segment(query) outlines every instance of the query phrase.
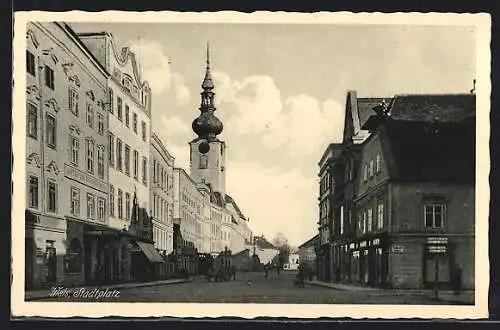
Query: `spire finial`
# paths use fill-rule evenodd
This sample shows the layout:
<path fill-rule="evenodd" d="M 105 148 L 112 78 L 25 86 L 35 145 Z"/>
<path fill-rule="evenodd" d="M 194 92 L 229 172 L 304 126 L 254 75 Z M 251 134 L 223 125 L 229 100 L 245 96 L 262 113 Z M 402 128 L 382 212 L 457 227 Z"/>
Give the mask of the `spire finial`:
<path fill-rule="evenodd" d="M 209 47 L 209 43 L 207 40 L 207 61 L 206 59 L 207 64 L 207 68 L 209 68 L 210 62 L 210 58 Z"/>

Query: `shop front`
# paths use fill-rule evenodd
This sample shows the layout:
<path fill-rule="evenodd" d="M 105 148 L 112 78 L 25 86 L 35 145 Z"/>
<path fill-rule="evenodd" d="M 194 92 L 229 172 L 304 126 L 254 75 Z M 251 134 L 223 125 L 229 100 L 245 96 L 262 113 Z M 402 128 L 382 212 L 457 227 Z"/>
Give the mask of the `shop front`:
<path fill-rule="evenodd" d="M 364 237 L 348 244 L 345 244 L 340 247 L 341 261 L 346 271 L 350 268 L 350 274 L 344 273 L 342 277 L 352 282 L 375 287 L 385 287 L 388 282 L 388 252 L 389 240 L 385 234 L 379 234 Z"/>
<path fill-rule="evenodd" d="M 440 288 L 449 288 L 452 280 L 454 264 L 454 258 L 450 248 L 450 244 L 447 237 L 427 237 L 424 247 L 422 275 L 424 288 L 435 288 L 436 284 Z"/>

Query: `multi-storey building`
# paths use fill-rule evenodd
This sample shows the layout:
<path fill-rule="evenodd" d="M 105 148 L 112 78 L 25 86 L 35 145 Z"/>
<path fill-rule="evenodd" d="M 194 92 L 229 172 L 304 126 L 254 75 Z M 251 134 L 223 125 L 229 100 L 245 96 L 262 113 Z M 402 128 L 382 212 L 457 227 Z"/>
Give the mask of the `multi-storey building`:
<path fill-rule="evenodd" d="M 110 225 L 118 229 L 127 228 L 130 224 L 132 196 L 136 193 L 139 206 L 151 212 L 150 202 L 149 158 L 150 150 L 151 126 L 150 122 L 151 114 L 151 91 L 147 82 L 142 80 L 139 70 L 139 64 L 134 53 L 126 46 L 119 51 L 111 34 L 104 32 L 99 33 L 80 33 L 79 37 L 87 46 L 96 58 L 111 74 L 108 81 L 109 93 L 109 120 L 108 145 L 110 151 L 108 157 L 110 172 L 109 176 L 110 186 Z"/>
<path fill-rule="evenodd" d="M 151 185 L 151 200 L 153 223 L 153 235 L 156 248 L 165 254 L 170 254 L 173 250 L 173 227 L 174 179 L 174 157 L 170 154 L 165 146 L 160 139 L 157 134 L 153 134 L 151 140 L 151 172 L 150 176 L 152 180 Z"/>
<path fill-rule="evenodd" d="M 26 226 L 26 285 L 28 289 L 62 283 L 74 285 L 93 280 L 100 275 L 104 276 L 112 270 L 103 253 L 105 247 L 93 233 L 108 224 L 107 200 L 108 193 L 108 173 L 106 152 L 108 120 L 105 106 L 107 98 L 106 90 L 108 75 L 106 70 L 89 52 L 69 27 L 63 23 L 28 23 L 26 56 L 27 70 L 27 132 L 26 167 L 27 189 Z"/>
<path fill-rule="evenodd" d="M 452 280 L 457 264 L 463 269 L 462 284 L 468 288 L 474 288 L 474 204 L 475 144 L 475 98 L 474 94 L 448 95 L 407 95 L 397 96 L 386 102 L 380 99 L 356 99 L 355 92 L 349 92 L 348 97 L 342 155 L 346 181 L 340 199 L 344 217 L 334 217 L 334 227 L 344 228 L 331 235 L 335 250 L 332 261 L 337 272 L 335 280 L 348 281 L 374 286 L 387 286 L 397 288 L 424 288 L 436 284 L 447 286 Z M 351 149 L 358 130 L 369 132 L 357 149 Z M 354 160 L 354 176 L 349 173 L 349 158 Z M 343 224 L 343 219 L 350 219 Z M 350 209 L 352 216 L 347 215 Z"/>

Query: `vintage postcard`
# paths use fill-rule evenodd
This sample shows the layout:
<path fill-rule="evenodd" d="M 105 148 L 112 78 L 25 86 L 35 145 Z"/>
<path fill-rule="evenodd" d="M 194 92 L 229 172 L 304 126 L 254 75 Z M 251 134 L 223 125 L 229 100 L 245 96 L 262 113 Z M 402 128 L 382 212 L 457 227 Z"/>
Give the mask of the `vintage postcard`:
<path fill-rule="evenodd" d="M 489 285 L 488 230 L 489 205 L 490 17 L 486 14 L 279 13 L 257 12 L 250 14 L 234 12 L 197 13 L 108 11 L 95 13 L 15 12 L 14 48 L 12 258 L 12 316 L 70 317 L 75 316 L 275 317 L 430 318 L 478 319 L 486 317 Z"/>

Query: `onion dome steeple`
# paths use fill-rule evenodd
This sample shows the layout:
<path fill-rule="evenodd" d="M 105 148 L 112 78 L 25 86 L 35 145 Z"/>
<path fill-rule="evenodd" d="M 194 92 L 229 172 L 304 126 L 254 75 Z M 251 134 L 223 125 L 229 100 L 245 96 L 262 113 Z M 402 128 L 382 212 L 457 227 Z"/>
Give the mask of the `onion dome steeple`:
<path fill-rule="evenodd" d="M 223 131 L 223 124 L 214 114 L 215 109 L 214 100 L 215 93 L 213 92 L 214 86 L 211 75 L 210 70 L 209 45 L 207 43 L 207 63 L 205 75 L 203 82 L 201 86 L 203 90 L 201 93 L 201 102 L 199 110 L 202 113 L 193 121 L 192 126 L 193 131 L 201 138 L 212 140 Z"/>

